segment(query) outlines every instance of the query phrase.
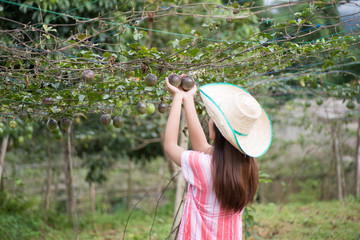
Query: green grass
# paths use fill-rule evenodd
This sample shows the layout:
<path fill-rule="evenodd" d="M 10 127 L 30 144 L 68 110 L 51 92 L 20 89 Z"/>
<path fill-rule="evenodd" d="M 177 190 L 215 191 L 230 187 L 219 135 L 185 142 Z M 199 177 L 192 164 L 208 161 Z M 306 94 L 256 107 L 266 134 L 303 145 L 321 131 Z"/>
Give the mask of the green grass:
<path fill-rule="evenodd" d="M 309 204 L 291 203 L 284 205 L 281 210 L 278 204 L 256 205 L 252 206 L 257 210 L 254 215 L 255 221 L 259 224 L 254 227 L 254 232 L 260 237 L 264 239 L 338 239 L 344 240 L 348 239 L 355 240 L 360 239 L 360 203 L 355 201 L 350 201 L 346 204 L 343 202 L 334 201 L 330 202 L 314 202 Z M 250 239 L 258 239 L 254 237 Z"/>
<path fill-rule="evenodd" d="M 254 204 L 255 211 L 254 215 L 256 224 L 252 230 L 257 236 L 250 237 L 250 239 L 336 239 L 347 240 L 345 239 L 357 240 L 360 236 L 360 203 L 355 201 L 348 201 L 346 206 L 344 202 L 334 201 L 329 202 L 314 202 L 309 204 L 297 203 L 290 203 L 286 204 L 282 207 L 281 212 L 278 204 Z M 77 232 L 74 228 L 72 222 L 67 220 L 66 216 L 62 214 L 56 214 L 55 212 L 44 214 L 32 211 L 25 211 L 21 213 L 5 212 L 0 212 L 0 240 L 20 240 L 25 239 L 60 240 L 75 239 Z M 109 240 L 122 239 L 124 226 L 130 212 L 121 209 L 113 214 L 104 213 L 79 217 L 77 222 L 79 239 L 94 240 Z M 138 239 L 149 239 L 149 233 L 152 223 L 154 215 L 154 211 L 147 211 L 138 209 L 133 213 L 128 224 L 125 239 L 133 240 Z M 172 214 L 173 208 L 172 204 L 167 204 L 159 209 L 152 232 L 151 239 L 164 239 L 168 236 L 172 223 Z"/>

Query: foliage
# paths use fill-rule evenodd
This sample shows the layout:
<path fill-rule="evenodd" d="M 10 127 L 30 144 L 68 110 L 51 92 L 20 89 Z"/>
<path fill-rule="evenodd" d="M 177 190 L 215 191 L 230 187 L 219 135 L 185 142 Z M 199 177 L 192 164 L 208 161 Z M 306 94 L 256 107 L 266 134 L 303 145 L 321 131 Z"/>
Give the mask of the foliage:
<path fill-rule="evenodd" d="M 75 113 L 88 113 L 94 111 L 111 111 L 119 97 L 124 100 L 126 110 L 135 114 L 135 104 L 141 100 L 157 101 L 166 96 L 164 89 L 158 85 L 153 88 L 145 86 L 142 80 L 150 71 L 162 80 L 168 70 L 179 72 L 192 72 L 200 85 L 221 80 L 251 87 L 259 86 L 264 79 L 277 82 L 280 75 L 294 79 L 302 87 L 318 89 L 331 95 L 339 94 L 339 90 L 326 89 L 327 86 L 317 80 L 319 75 L 326 77 L 329 73 L 339 71 L 338 66 L 356 62 L 356 58 L 349 49 L 357 43 L 358 39 L 350 35 L 345 36 L 337 35 L 306 43 L 298 42 L 305 24 L 312 26 L 316 25 L 308 15 L 310 12 L 325 8 L 321 2 L 308 6 L 314 10 L 309 10 L 307 6 L 295 13 L 292 20 L 274 22 L 268 29 L 261 31 L 252 25 L 260 21 L 254 15 L 243 20 L 233 17 L 233 21 L 224 25 L 226 21 L 215 22 L 213 27 L 211 20 L 203 20 L 196 24 L 197 28 L 191 30 L 191 35 L 175 40 L 168 39 L 166 51 L 161 51 L 156 47 L 149 47 L 147 43 L 153 40 L 148 37 L 152 30 L 145 31 L 133 24 L 133 40 L 115 51 L 102 50 L 92 39 L 98 34 L 90 35 L 84 32 L 66 37 L 57 34 L 58 26 L 49 24 L 33 30 L 40 34 L 37 38 L 20 41 L 18 37 L 8 34 L 7 44 L 1 51 L 10 57 L 1 59 L 4 74 L 2 79 L 8 86 L 2 89 L 2 112 L 14 117 L 23 109 L 36 116 L 53 117 L 59 119 L 65 116 L 73 117 Z M 228 25 L 234 26 L 242 40 L 247 37 L 248 41 L 208 41 L 214 28 L 217 33 L 229 29 Z M 341 85 L 341 95 L 335 95 L 350 100 L 358 94 L 359 86 L 354 80 L 357 76 L 352 74 L 350 86 L 348 81 Z M 93 69 L 96 75 L 94 81 L 88 82 L 81 79 L 81 72 L 87 69 Z M 28 49 L 29 55 L 15 54 L 19 47 Z M 104 26 L 109 30 L 115 26 L 106 20 Z M 153 20 L 149 17 L 138 24 L 147 24 Z M 117 31 L 115 34 L 128 36 L 129 32 Z M 52 98 L 52 102 L 46 104 L 43 98 Z M 124 23 L 118 23 L 117 27 L 130 27 Z M 229 14 L 231 9 L 225 9 L 223 16 Z M 20 31 L 20 35 L 25 36 L 27 30 Z M 298 32 L 288 37 L 286 32 Z M 19 106 L 13 106 L 13 102 L 20 102 Z M 293 73 L 303 70 L 299 76 Z M 246 11 L 239 10 L 242 15 Z M 343 72 L 351 75 L 350 71 Z M 121 15 L 121 8 L 117 13 Z M 160 17 L 161 11 L 157 11 Z M 246 31 L 240 31 L 243 27 Z M 238 4 L 235 9 L 240 8 Z"/>
<path fill-rule="evenodd" d="M 11 194 L 7 191 L 1 191 L 0 194 L 0 213 L 14 214 L 18 213 L 22 213 L 29 209 L 30 209 L 34 206 L 36 202 L 32 199 L 28 199 L 22 192 L 19 192 L 15 194 Z"/>
<path fill-rule="evenodd" d="M 46 213 L 38 212 L 33 210 L 24 212 L 12 213 L 1 212 L 0 225 L 0 234 L 4 240 L 31 239 L 57 239 L 55 240 L 69 239 L 75 237 L 73 226 L 65 215 L 51 211 Z M 113 214 L 105 213 L 98 213 L 94 215 L 87 215 L 75 220 L 79 226 L 79 239 L 98 239 L 121 238 L 123 235 L 123 230 L 130 212 L 120 209 Z M 144 239 L 148 237 L 150 228 L 154 217 L 153 213 L 149 213 L 138 208 L 132 215 L 128 224 L 126 232 L 126 239 Z M 165 239 L 169 234 L 171 229 L 173 204 L 168 204 L 162 206 L 157 213 L 157 215 L 152 233 L 152 238 Z"/>

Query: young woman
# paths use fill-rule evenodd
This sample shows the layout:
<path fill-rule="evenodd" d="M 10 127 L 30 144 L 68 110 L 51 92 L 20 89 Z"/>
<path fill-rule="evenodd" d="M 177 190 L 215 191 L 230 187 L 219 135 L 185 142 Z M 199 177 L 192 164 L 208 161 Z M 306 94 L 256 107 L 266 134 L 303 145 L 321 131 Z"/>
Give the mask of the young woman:
<path fill-rule="evenodd" d="M 242 239 L 242 213 L 245 206 L 252 202 L 257 189 L 259 180 L 258 169 L 255 158 L 264 154 L 270 146 L 272 135 L 271 123 L 267 115 L 255 99 L 245 90 L 235 85 L 224 83 L 209 84 L 200 87 L 201 98 L 211 119 L 209 121 L 209 137 L 213 144 L 209 144 L 200 123 L 195 110 L 194 96 L 197 90 L 196 86 L 186 92 L 179 88 L 172 86 L 166 77 L 166 87 L 173 97 L 171 108 L 166 127 L 164 149 L 171 159 L 182 168 L 184 179 L 189 183 L 178 239 L 187 239 L 202 240 L 221 239 L 225 240 Z M 193 151 L 186 151 L 177 144 L 182 103 L 184 107 Z"/>

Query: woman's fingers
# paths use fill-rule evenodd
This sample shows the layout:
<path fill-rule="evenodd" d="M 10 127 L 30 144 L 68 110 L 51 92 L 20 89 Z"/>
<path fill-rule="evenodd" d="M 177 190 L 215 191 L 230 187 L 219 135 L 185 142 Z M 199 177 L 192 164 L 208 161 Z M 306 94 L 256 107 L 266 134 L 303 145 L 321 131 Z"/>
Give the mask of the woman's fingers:
<path fill-rule="evenodd" d="M 180 89 L 175 87 L 176 86 L 171 85 L 168 79 L 168 77 L 166 77 L 165 80 L 165 85 L 167 90 L 173 95 L 180 92 L 181 91 Z"/>

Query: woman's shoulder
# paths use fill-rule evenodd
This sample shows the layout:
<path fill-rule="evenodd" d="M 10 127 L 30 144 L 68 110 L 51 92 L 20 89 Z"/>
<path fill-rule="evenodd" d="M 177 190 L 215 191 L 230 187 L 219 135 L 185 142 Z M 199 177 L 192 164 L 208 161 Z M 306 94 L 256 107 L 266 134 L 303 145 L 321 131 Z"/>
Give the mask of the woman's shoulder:
<path fill-rule="evenodd" d="M 182 153 L 182 160 L 191 163 L 189 162 L 193 162 L 196 165 L 203 165 L 205 164 L 206 166 L 210 165 L 211 159 L 212 159 L 212 155 L 203 152 L 191 150 L 187 150 Z"/>
<path fill-rule="evenodd" d="M 192 150 L 187 150 L 182 153 L 182 154 L 187 156 L 188 157 L 192 156 L 190 157 L 202 158 L 206 158 L 211 159 L 212 155 L 208 153 Z"/>

